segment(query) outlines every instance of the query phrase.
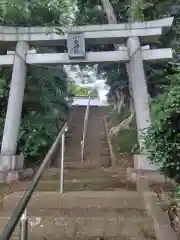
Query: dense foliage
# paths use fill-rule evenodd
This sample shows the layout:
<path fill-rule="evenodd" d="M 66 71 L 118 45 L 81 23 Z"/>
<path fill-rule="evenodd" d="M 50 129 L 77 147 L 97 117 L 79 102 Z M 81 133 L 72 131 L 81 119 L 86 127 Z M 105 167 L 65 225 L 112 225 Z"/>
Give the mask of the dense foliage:
<path fill-rule="evenodd" d="M 98 93 L 97 93 L 96 89 L 91 88 L 93 87 L 89 87 L 85 88 L 87 87 L 82 87 L 76 84 L 71 84 L 71 88 L 69 88 L 73 90 L 72 91 L 76 97 L 86 97 L 90 96 L 93 97 L 97 97 Z"/>
<path fill-rule="evenodd" d="M 51 67 L 51 66 L 36 66 L 27 68 L 28 70 L 22 115 L 22 119 L 17 152 L 22 152 L 30 162 L 40 160 L 43 155 L 47 150 L 56 136 L 61 126 L 67 119 L 69 102 L 72 98 L 72 93 L 68 87 L 68 80 L 67 75 L 62 66 Z M 0 25 L 23 26 L 28 26 L 61 25 L 70 21 L 70 11 L 72 11 L 72 2 L 64 0 L 58 0 L 50 2 L 45 0 L 36 1 L 36 0 L 31 1 L 25 0 L 8 0 L 3 8 L 1 7 L 1 12 Z M 12 70 L 12 68 L 2 68 L 0 75 L 0 105 L 1 109 L 0 114 L 0 138 L 2 139 L 3 130 L 9 90 Z M 40 52 L 45 52 L 56 51 L 56 49 L 43 47 L 35 49 Z M 1 46 L 1 53 L 7 51 L 6 46 Z"/>
<path fill-rule="evenodd" d="M 180 69 L 176 69 L 177 72 L 167 78 L 171 81 L 171 83 L 168 90 L 164 94 L 160 94 L 152 103 L 152 120 L 153 118 L 152 126 L 149 128 L 148 133 L 145 139 L 146 145 L 148 149 L 151 161 L 157 163 L 161 168 L 165 174 L 171 177 L 175 177 L 180 179 L 179 171 L 180 169 Z"/>
<path fill-rule="evenodd" d="M 146 142 L 149 152 L 151 160 L 160 163 L 163 171 L 170 176 L 174 177 L 179 172 L 180 162 L 179 158 L 180 153 L 179 136 L 179 121 L 180 117 L 179 113 L 180 109 L 179 80 L 180 75 L 176 63 L 179 63 L 180 45 L 180 0 L 149 0 L 145 1 L 141 0 L 133 1 L 134 2 L 131 6 L 131 1 L 121 0 L 112 0 L 111 2 L 118 22 L 126 22 L 129 20 L 152 20 L 172 16 L 174 19 L 172 30 L 161 37 L 158 41 L 153 44 L 150 44 L 152 48 L 171 47 L 175 50 L 173 62 L 166 62 L 144 63 L 147 80 L 149 94 L 151 98 L 152 126 L 149 130 L 146 138 Z M 125 66 L 118 64 L 101 64 L 98 69 L 100 74 L 106 77 L 110 90 L 109 95 L 109 99 L 113 106 L 114 113 L 110 115 L 112 122 L 118 116 L 119 121 L 122 121 L 123 116 L 127 115 L 127 108 L 131 94 L 129 90 L 127 75 L 125 70 Z M 101 1 L 93 2 L 96 7 L 96 14 L 100 14 L 96 18 L 97 23 L 100 16 L 101 18 L 101 23 L 105 23 L 107 21 L 102 13 L 103 9 L 103 0 L 99 0 Z M 86 9 L 87 13 L 91 11 L 92 7 L 92 1 L 86 0 L 78 0 L 79 9 Z M 96 20 L 91 21 L 88 14 L 87 14 L 84 21 L 91 23 Z M 126 141 L 126 137 L 120 132 L 119 136 L 123 136 Z M 119 141 L 120 144 L 119 149 L 123 145 L 122 141 Z M 113 46 L 106 46 L 110 50 Z M 116 125 L 115 130 L 119 130 Z"/>
<path fill-rule="evenodd" d="M 68 24 L 71 20 L 72 16 L 72 11 L 74 6 L 73 1 L 61 0 L 56 0 L 52 1 L 46 0 L 4 0 L 2 1 L 0 10 L 1 22 L 2 25 L 19 26 L 51 26 Z"/>

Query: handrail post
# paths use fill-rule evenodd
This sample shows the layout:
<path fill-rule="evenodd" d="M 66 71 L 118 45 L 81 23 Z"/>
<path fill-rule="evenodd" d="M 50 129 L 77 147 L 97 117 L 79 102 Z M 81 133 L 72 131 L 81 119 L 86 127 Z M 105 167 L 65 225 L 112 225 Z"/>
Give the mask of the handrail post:
<path fill-rule="evenodd" d="M 89 110 L 91 97 L 89 95 L 89 98 L 87 106 L 85 115 L 84 119 L 83 134 L 83 138 L 81 142 L 81 163 L 83 163 L 84 159 L 84 151 L 85 141 L 87 129 L 87 125 L 89 113 Z"/>
<path fill-rule="evenodd" d="M 19 240 L 27 240 L 28 238 L 28 218 L 27 209 L 25 209 L 24 212 L 21 217 L 20 222 L 20 233 Z"/>
<path fill-rule="evenodd" d="M 44 171 L 47 167 L 55 150 L 58 145 L 63 133 L 64 133 L 67 127 L 67 123 L 61 128 L 60 132 L 57 137 L 53 144 L 49 150 L 40 166 L 33 179 L 30 185 L 26 191 L 24 195 L 13 212 L 11 217 L 6 224 L 3 230 L 0 234 L 0 240 L 6 240 L 10 239 L 12 235 L 15 228 L 19 222 L 23 213 L 25 210 L 26 211 L 26 207 L 30 200 L 38 183 L 42 176 Z M 26 212 L 24 214 L 25 217 Z M 25 233 L 24 236 L 26 236 Z"/>
<path fill-rule="evenodd" d="M 67 127 L 61 137 L 61 162 L 60 177 L 60 193 L 63 193 L 63 187 L 64 183 L 63 185 L 64 179 L 64 160 L 65 144 L 65 132 L 67 131 Z"/>

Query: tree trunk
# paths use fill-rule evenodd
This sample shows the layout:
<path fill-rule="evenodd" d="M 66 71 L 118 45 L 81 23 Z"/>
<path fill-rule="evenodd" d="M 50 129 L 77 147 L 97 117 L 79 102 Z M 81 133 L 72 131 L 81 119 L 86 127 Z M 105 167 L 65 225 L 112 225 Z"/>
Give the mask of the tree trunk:
<path fill-rule="evenodd" d="M 116 92 L 118 101 L 117 102 L 117 112 L 120 113 L 122 108 L 124 105 L 125 100 L 125 96 L 123 92 L 122 91 L 120 92 L 117 90 Z"/>
<path fill-rule="evenodd" d="M 116 111 L 117 109 L 117 103 L 116 99 L 112 94 L 113 106 L 113 111 Z"/>
<path fill-rule="evenodd" d="M 114 136 L 116 136 L 119 132 L 120 130 L 125 129 L 130 129 L 130 125 L 133 119 L 135 114 L 132 100 L 130 97 L 130 115 L 125 119 L 121 121 L 119 125 L 115 126 L 110 129 L 110 133 L 111 137 Z"/>

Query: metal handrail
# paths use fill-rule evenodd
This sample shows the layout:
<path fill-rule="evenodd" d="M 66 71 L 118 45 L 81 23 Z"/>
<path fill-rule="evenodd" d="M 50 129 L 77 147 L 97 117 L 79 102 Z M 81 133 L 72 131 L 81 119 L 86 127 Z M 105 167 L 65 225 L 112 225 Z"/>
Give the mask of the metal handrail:
<path fill-rule="evenodd" d="M 91 98 L 89 95 L 88 105 L 87 103 L 86 111 L 84 119 L 83 134 L 83 136 L 81 144 L 81 163 L 83 163 L 84 159 L 84 153 L 85 141 L 87 130 L 87 126 L 89 115 L 89 110 Z"/>
<path fill-rule="evenodd" d="M 55 141 L 48 152 L 41 165 L 34 177 L 32 181 L 32 182 L 17 206 L 14 211 L 10 219 L 7 223 L 3 231 L 0 235 L 0 240 L 9 240 L 13 233 L 15 228 L 20 220 L 22 215 L 26 215 L 26 207 L 31 198 L 32 194 L 33 194 L 36 187 L 44 171 L 48 165 L 48 164 L 51 159 L 51 157 L 61 137 L 62 137 L 62 143 L 64 143 L 64 134 L 67 128 L 67 124 L 65 124 L 62 128 L 60 132 Z M 62 155 L 61 164 L 62 164 L 64 155 L 64 152 Z M 26 239 L 28 237 L 26 236 L 22 239 Z M 63 166 L 61 165 L 61 170 Z M 63 175 L 62 169 L 61 172 Z M 64 148 L 62 145 L 62 149 Z M 63 180 L 63 178 L 60 179 Z"/>

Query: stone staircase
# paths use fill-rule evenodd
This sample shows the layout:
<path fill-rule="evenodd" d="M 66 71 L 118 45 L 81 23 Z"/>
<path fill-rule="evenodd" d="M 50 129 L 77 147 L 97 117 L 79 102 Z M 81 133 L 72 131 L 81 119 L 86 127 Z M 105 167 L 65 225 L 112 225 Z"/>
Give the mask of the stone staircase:
<path fill-rule="evenodd" d="M 132 239 L 141 240 L 143 239 L 154 240 L 153 220 L 146 213 L 143 199 L 141 195 L 134 191 L 120 190 L 122 191 L 106 191 L 102 192 L 98 191 L 69 192 L 62 195 L 57 192 L 36 192 L 28 205 L 29 223 L 29 239 L 98 239 L 114 239 L 127 240 Z M 23 192 L 16 192 L 4 198 L 2 206 L 0 222 L 1 227 L 6 223 L 13 210 L 23 195 Z M 19 231 L 18 226 L 13 238 L 17 237 Z"/>
<path fill-rule="evenodd" d="M 69 131 L 66 142 L 67 146 L 66 152 L 64 178 L 64 194 L 59 194 L 60 184 L 60 172 L 59 168 L 50 168 L 45 171 L 28 206 L 29 224 L 29 235 L 28 239 L 36 239 L 40 240 L 53 239 L 74 240 L 78 239 L 89 240 L 93 239 L 104 240 L 144 240 L 156 240 L 154 229 L 153 220 L 146 210 L 147 206 L 143 193 L 137 189 L 136 183 L 127 180 L 126 170 L 123 166 L 109 167 L 109 153 L 105 133 L 103 119 L 106 109 L 99 107 L 94 107 L 90 108 L 90 116 L 88 124 L 84 164 L 80 164 L 80 147 L 79 143 L 81 139 L 85 109 L 84 107 L 74 107 L 71 114 L 74 116 L 69 124 Z M 29 185 L 32 179 L 27 179 L 26 181 L 20 182 L 7 186 L 2 186 L 0 193 L 0 233 L 4 226 Z M 17 239 L 19 231 L 19 224 L 12 238 Z M 58 154 L 55 162 L 59 162 L 60 154 Z"/>
<path fill-rule="evenodd" d="M 68 132 L 66 133 L 65 150 L 65 168 L 95 168 L 103 166 L 106 167 L 110 165 L 110 159 L 109 152 L 105 130 L 104 121 L 104 117 L 107 112 L 107 107 L 91 106 L 89 110 L 89 116 L 87 129 L 87 133 L 85 141 L 84 158 L 84 165 L 81 164 L 81 143 L 83 134 L 83 130 L 84 120 L 86 110 L 86 106 L 74 106 L 71 108 L 70 119 L 68 126 Z M 55 162 L 55 166 L 58 166 L 58 162 L 60 162 L 60 152 Z"/>
<path fill-rule="evenodd" d="M 91 106 L 89 111 L 89 115 L 87 131 L 87 135 L 85 147 L 85 161 L 90 162 L 88 161 L 93 162 L 100 166 L 102 166 L 106 167 L 110 165 L 110 158 L 108 145 L 105 131 L 104 120 L 104 116 L 105 116 L 107 112 L 107 108 L 105 107 Z"/>
<path fill-rule="evenodd" d="M 59 194 L 59 169 L 55 168 L 51 168 L 45 171 L 39 184 L 33 196 L 28 205 L 29 225 L 29 239 L 65 239 L 69 240 L 74 239 L 93 239 L 142 240 L 155 240 L 160 239 L 155 237 L 154 228 L 154 220 L 151 213 L 148 210 L 149 206 L 148 195 L 149 194 L 156 198 L 152 188 L 150 193 L 145 191 L 145 196 L 142 189 L 137 189 L 136 183 L 128 182 L 126 176 L 124 169 L 121 167 L 111 168 L 113 167 L 103 168 L 96 169 L 69 169 L 65 171 L 64 194 Z M 10 217 L 17 204 L 20 200 L 31 181 L 29 180 L 4 187 L 0 192 L 0 233 Z M 17 239 L 19 231 L 19 224 L 12 238 Z M 163 240 L 175 239 L 168 237 L 159 238 Z M 169 229 L 168 224 L 164 222 L 165 229 Z M 159 209 L 156 204 L 155 210 L 157 214 Z M 156 220 L 160 221 L 159 215 Z"/>
<path fill-rule="evenodd" d="M 68 124 L 68 131 L 66 135 L 65 148 L 65 162 L 73 162 L 77 163 L 80 162 L 81 152 L 81 143 L 83 132 L 84 117 L 85 115 L 86 110 L 86 106 L 72 106 L 71 109 L 70 120 Z"/>

